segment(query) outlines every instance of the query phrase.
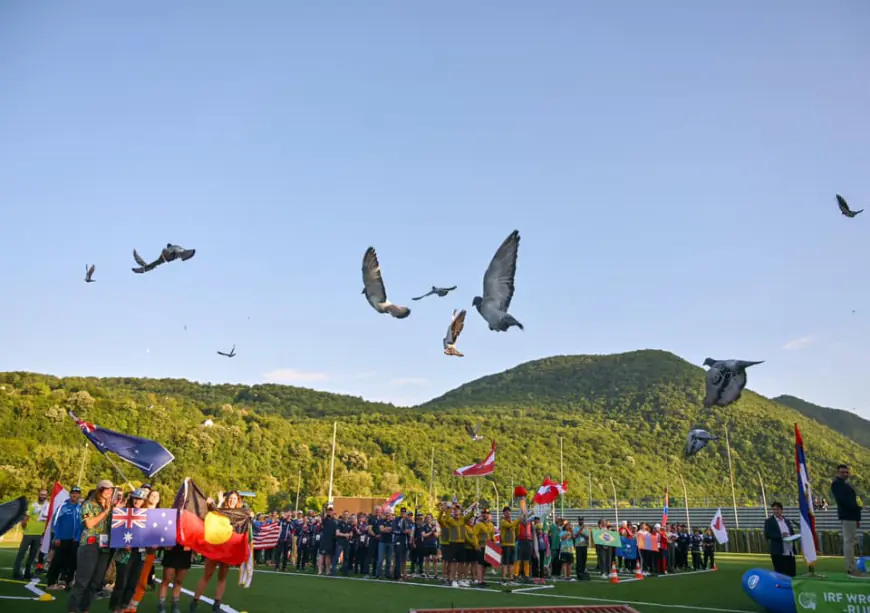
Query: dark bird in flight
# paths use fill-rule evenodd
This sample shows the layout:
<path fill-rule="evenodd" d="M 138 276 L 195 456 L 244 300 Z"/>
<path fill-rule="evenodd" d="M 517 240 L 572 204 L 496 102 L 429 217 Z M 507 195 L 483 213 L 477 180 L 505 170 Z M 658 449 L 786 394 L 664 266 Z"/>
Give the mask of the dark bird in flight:
<path fill-rule="evenodd" d="M 843 215 L 848 217 L 853 218 L 863 211 L 864 209 L 853 211 L 850 209 L 845 199 L 841 195 L 837 194 L 836 197 L 838 204 L 840 210 Z"/>
<path fill-rule="evenodd" d="M 219 355 L 224 356 L 230 358 L 234 357 L 236 355 L 235 350 L 235 345 L 234 345 L 229 353 L 218 351 L 217 352 Z"/>
<path fill-rule="evenodd" d="M 473 427 L 472 427 L 470 423 L 466 423 L 465 428 L 467 434 L 471 437 L 472 441 L 476 442 L 484 439 L 484 437 L 478 434 L 480 428 L 479 424 Z"/>
<path fill-rule="evenodd" d="M 475 296 L 472 304 L 489 325 L 489 329 L 495 331 L 507 331 L 512 325 L 524 329 L 522 324 L 507 312 L 515 290 L 514 280 L 516 272 L 516 263 L 520 238 L 519 233 L 516 229 L 505 239 L 492 259 L 485 274 L 483 282 L 483 296 Z"/>
<path fill-rule="evenodd" d="M 388 313 L 395 318 L 402 319 L 407 317 L 411 312 L 408 307 L 395 305 L 388 301 L 384 283 L 381 274 L 380 267 L 374 247 L 369 247 L 365 252 L 362 265 L 362 274 L 364 285 L 362 292 L 371 306 L 380 314 Z"/>
<path fill-rule="evenodd" d="M 436 295 L 440 297 L 444 297 L 451 291 L 455 290 L 458 286 L 454 286 L 447 288 L 440 288 L 432 286 L 431 290 L 425 294 L 418 297 L 414 297 L 411 299 L 416 301 L 431 295 Z"/>
<path fill-rule="evenodd" d="M 196 253 L 196 249 L 186 249 L 180 246 L 168 243 L 166 247 L 162 250 L 160 255 L 157 259 L 150 263 L 146 263 L 136 250 L 133 251 L 133 256 L 136 262 L 140 266 L 132 269 L 134 273 L 143 273 L 148 272 L 160 265 L 179 259 L 185 261 L 193 257 Z"/>
<path fill-rule="evenodd" d="M 704 402 L 705 409 L 717 405 L 723 407 L 728 406 L 739 399 L 747 383 L 746 368 L 763 363 L 763 361 L 727 360 L 715 360 L 707 357 L 703 365 L 710 367 L 706 374 L 706 394 Z"/>
<path fill-rule="evenodd" d="M 451 323 L 449 326 L 443 341 L 444 354 L 460 357 L 465 356 L 454 347 L 464 327 L 466 312 L 464 308 L 459 314 L 454 308 Z"/>
<path fill-rule="evenodd" d="M 95 265 L 91 265 L 89 268 L 86 264 L 86 272 L 85 279 L 84 279 L 86 283 L 90 283 L 95 281 L 96 280 L 92 278 L 95 271 Z"/>

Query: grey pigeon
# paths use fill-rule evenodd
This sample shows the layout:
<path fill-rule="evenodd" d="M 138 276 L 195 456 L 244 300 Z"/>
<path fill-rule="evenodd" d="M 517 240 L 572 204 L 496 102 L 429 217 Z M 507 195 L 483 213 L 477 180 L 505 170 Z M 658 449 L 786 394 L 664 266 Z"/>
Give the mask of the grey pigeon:
<path fill-rule="evenodd" d="M 133 257 L 139 266 L 132 269 L 134 273 L 141 274 L 152 270 L 163 263 L 171 262 L 177 259 L 181 259 L 181 261 L 185 261 L 193 257 L 196 253 L 196 249 L 186 249 L 178 245 L 168 243 L 157 259 L 150 263 L 146 263 L 136 250 L 133 251 Z"/>
<path fill-rule="evenodd" d="M 362 292 L 371 306 L 379 313 L 388 313 L 395 318 L 402 319 L 408 317 L 411 311 L 408 307 L 391 304 L 387 299 L 385 287 L 381 274 L 379 262 L 374 247 L 369 247 L 365 252 L 362 265 L 362 274 L 364 285 Z"/>
<path fill-rule="evenodd" d="M 480 426 L 479 424 L 472 428 L 471 424 L 466 423 L 465 427 L 467 434 L 471 437 L 472 441 L 476 442 L 484 439 L 484 437 L 478 434 Z"/>
<path fill-rule="evenodd" d="M 90 283 L 96 281 L 92 278 L 95 271 L 95 265 L 91 265 L 89 268 L 86 264 L 86 274 L 85 279 L 84 279 L 86 283 Z"/>
<path fill-rule="evenodd" d="M 455 290 L 458 286 L 454 286 L 447 288 L 440 288 L 432 286 L 431 290 L 425 294 L 417 297 L 414 297 L 411 299 L 417 301 L 428 296 L 432 295 L 436 295 L 440 297 L 444 297 L 451 291 Z"/>
<path fill-rule="evenodd" d="M 719 438 L 700 428 L 693 428 L 688 434 L 686 449 L 685 454 L 687 458 L 693 456 L 706 446 L 711 440 L 716 440 Z"/>
<path fill-rule="evenodd" d="M 723 360 L 715 360 L 708 357 L 703 364 L 710 367 L 706 374 L 706 394 L 703 405 L 707 408 L 715 405 L 726 407 L 739 399 L 747 381 L 746 368 L 763 363 L 763 361 Z"/>
<path fill-rule="evenodd" d="M 845 199 L 840 195 L 836 193 L 836 200 L 837 198 L 839 208 L 842 214 L 850 218 L 853 218 L 865 210 L 863 209 L 855 211 L 851 211 Z"/>
<path fill-rule="evenodd" d="M 218 354 L 226 357 L 231 358 L 235 356 L 235 345 L 233 345 L 231 351 L 228 353 L 217 351 Z"/>
<path fill-rule="evenodd" d="M 465 308 L 458 313 L 454 308 L 452 315 L 452 319 L 451 323 L 448 327 L 447 332 L 443 340 L 444 355 L 462 357 L 465 356 L 454 347 L 464 327 L 466 312 Z"/>
<path fill-rule="evenodd" d="M 514 282 L 518 249 L 520 238 L 518 230 L 514 230 L 503 242 L 492 259 L 484 276 L 483 285 L 483 297 L 479 296 L 474 297 L 472 305 L 476 308 L 489 325 L 489 329 L 495 331 L 507 331 L 512 325 L 524 329 L 523 325 L 507 312 L 515 290 Z"/>

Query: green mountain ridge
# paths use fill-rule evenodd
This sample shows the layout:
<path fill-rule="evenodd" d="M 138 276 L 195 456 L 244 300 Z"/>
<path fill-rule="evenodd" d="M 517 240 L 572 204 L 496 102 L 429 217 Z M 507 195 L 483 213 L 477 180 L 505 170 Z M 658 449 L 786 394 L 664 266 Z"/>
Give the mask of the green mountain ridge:
<path fill-rule="evenodd" d="M 870 422 L 851 411 L 821 406 L 790 395 L 781 395 L 771 399 L 775 402 L 790 407 L 838 432 L 865 447 L 870 447 Z"/>
<path fill-rule="evenodd" d="M 687 429 L 697 425 L 730 437 L 738 504 L 754 504 L 760 499 L 759 476 L 763 479 L 769 499 L 795 500 L 793 424 L 799 423 L 805 440 L 814 489 L 827 492 L 834 465 L 843 460 L 853 465 L 858 485 L 870 471 L 870 450 L 798 411 L 748 391 L 739 402 L 725 409 L 702 407 L 704 370 L 666 351 L 643 350 L 611 355 L 556 356 L 530 362 L 472 381 L 422 405 L 406 408 L 297 387 L 277 385 L 206 385 L 175 379 L 57 377 L 21 372 L 0 373 L 0 500 L 24 493 L 57 479 L 67 483 L 77 478 L 86 442 L 66 411 L 101 426 L 158 440 L 174 453 L 177 459 L 151 481 L 171 496 L 184 476 L 190 476 L 209 492 L 230 487 L 260 492 L 254 508 L 292 506 L 301 473 L 300 506 L 323 504 L 327 492 L 333 419 L 339 422 L 333 495 L 387 495 L 402 490 L 410 504 L 428 505 L 431 467 L 434 459 L 436 497 L 456 494 L 468 500 L 475 492 L 475 480 L 452 477 L 453 470 L 486 457 L 490 439 L 497 441 L 496 473 L 479 484 L 484 496 L 506 500 L 514 483 L 533 488 L 548 474 L 559 477 L 559 436 L 563 438 L 565 479 L 570 483 L 565 505 L 612 504 L 612 477 L 621 504 L 659 505 L 666 484 L 685 479 L 691 504 L 731 504 L 724 440 L 715 441 L 690 460 L 682 457 Z M 83 485 L 104 477 L 119 479 L 109 463 L 90 452 Z M 472 443 L 462 427 L 469 422 L 480 423 L 485 442 Z M 121 467 L 136 484 L 143 478 L 132 466 Z"/>

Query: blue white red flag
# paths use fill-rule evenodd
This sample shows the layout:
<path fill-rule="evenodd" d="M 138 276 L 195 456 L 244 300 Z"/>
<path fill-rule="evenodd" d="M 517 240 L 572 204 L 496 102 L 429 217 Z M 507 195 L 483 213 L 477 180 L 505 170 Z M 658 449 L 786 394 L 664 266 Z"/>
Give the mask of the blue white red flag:
<path fill-rule="evenodd" d="M 112 548 L 119 548 L 172 547 L 176 545 L 178 509 L 154 509 L 114 508 L 112 515 L 110 542 Z"/>
<path fill-rule="evenodd" d="M 404 494 L 399 492 L 392 495 L 387 501 L 385 505 L 391 509 L 395 509 L 395 507 L 402 503 L 405 498 Z"/>
<path fill-rule="evenodd" d="M 796 465 L 798 480 L 798 496 L 800 511 L 801 545 L 804 557 L 808 565 L 813 565 L 817 559 L 817 539 L 812 501 L 812 495 L 806 459 L 802 437 L 797 424 L 795 424 L 795 443 Z"/>
<path fill-rule="evenodd" d="M 73 413 L 68 412 L 82 432 L 95 447 L 103 454 L 110 451 L 116 454 L 121 458 L 137 467 L 148 477 L 152 477 L 163 468 L 174 460 L 174 456 L 160 444 L 152 440 L 116 432 L 79 419 Z"/>

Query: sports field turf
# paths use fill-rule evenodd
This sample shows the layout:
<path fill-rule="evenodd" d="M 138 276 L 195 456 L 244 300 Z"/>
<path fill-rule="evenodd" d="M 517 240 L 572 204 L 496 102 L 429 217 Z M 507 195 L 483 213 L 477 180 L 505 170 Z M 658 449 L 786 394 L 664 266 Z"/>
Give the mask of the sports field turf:
<path fill-rule="evenodd" d="M 491 583 L 488 589 L 473 588 L 459 589 L 409 582 L 402 584 L 386 581 L 318 577 L 311 574 L 277 573 L 264 569 L 255 573 L 251 587 L 247 589 L 237 586 L 238 572 L 231 572 L 224 603 L 239 612 L 256 613 L 326 613 L 405 613 L 416 608 L 478 607 L 485 606 L 537 606 L 626 603 L 642 613 L 690 612 L 751 613 L 764 611 L 744 595 L 740 582 L 743 572 L 752 567 L 770 568 L 770 559 L 766 555 L 719 555 L 718 571 L 672 575 L 635 581 L 624 580 L 616 586 L 600 580 L 574 583 L 556 583 L 552 588 L 521 591 Z M 58 613 L 66 611 L 66 592 L 51 592 L 58 599 L 53 602 L 40 602 L 33 600 L 0 600 L 0 609 L 5 613 Z M 0 548 L 0 596 L 33 596 L 23 585 L 6 581 L 11 575 L 14 549 Z M 820 561 L 821 572 L 841 570 L 842 558 L 833 558 Z M 148 593 L 139 608 L 141 612 L 152 613 L 156 610 L 154 593 Z M 184 586 L 191 589 L 202 570 L 193 568 Z M 91 608 L 92 613 L 108 611 L 108 600 L 99 600 Z M 186 613 L 190 596 L 182 595 L 182 611 Z M 206 613 L 212 608 L 203 602 L 197 610 Z M 213 592 L 213 583 L 206 595 Z"/>

